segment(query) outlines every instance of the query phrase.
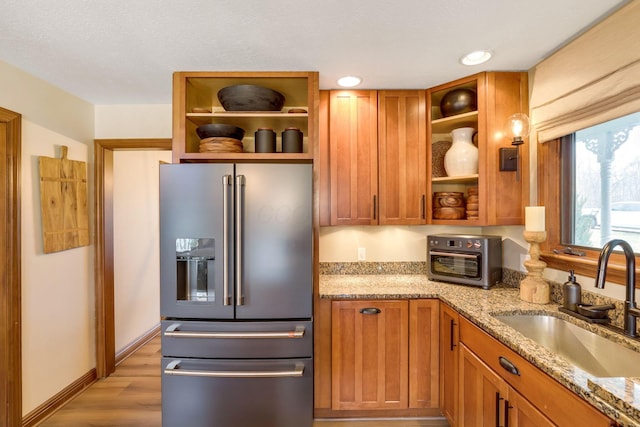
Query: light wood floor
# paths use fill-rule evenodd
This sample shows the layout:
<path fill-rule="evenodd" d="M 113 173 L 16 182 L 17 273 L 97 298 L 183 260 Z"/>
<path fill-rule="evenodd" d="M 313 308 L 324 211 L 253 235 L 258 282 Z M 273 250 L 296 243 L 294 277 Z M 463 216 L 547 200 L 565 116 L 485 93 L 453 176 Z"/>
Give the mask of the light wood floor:
<path fill-rule="evenodd" d="M 161 427 L 160 362 L 161 354 L 159 336 L 151 341 L 119 365 L 113 375 L 97 382 L 39 425 L 41 427 Z M 405 420 L 378 420 L 374 421 L 354 420 L 350 421 L 318 420 L 314 421 L 314 427 L 449 427 L 445 420 L 421 420 L 407 419 Z M 224 426 L 228 427 L 242 427 L 240 426 Z"/>

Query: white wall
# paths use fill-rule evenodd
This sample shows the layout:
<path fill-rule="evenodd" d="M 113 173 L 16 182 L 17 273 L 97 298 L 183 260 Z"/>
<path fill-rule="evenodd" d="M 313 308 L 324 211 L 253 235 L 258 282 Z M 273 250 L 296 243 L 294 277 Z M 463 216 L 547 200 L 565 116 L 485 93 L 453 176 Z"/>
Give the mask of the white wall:
<path fill-rule="evenodd" d="M 158 324 L 160 319 L 159 304 L 159 222 L 158 213 L 159 199 L 159 161 L 171 163 L 171 151 L 114 151 L 114 177 L 113 181 L 114 205 L 114 267 L 115 321 L 115 347 L 117 353 Z"/>

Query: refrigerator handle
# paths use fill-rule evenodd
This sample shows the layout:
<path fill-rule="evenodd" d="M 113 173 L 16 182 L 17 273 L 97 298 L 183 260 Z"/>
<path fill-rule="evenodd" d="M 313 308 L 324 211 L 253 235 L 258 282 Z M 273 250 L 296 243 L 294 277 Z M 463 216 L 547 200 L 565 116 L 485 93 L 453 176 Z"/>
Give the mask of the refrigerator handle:
<path fill-rule="evenodd" d="M 245 175 L 236 175 L 236 185 L 235 189 L 236 193 L 236 237 L 235 241 L 236 255 L 235 261 L 236 269 L 235 273 L 236 287 L 236 305 L 239 306 L 244 305 L 244 296 L 242 290 L 242 274 L 243 232 L 243 199 L 245 180 Z"/>
<path fill-rule="evenodd" d="M 223 191 L 223 304 L 226 306 L 231 305 L 231 301 L 229 289 L 231 285 L 229 281 L 229 268 L 228 263 L 229 259 L 230 231 L 231 229 L 229 221 L 229 192 L 231 184 L 231 175 L 225 175 L 222 177 Z"/>
<path fill-rule="evenodd" d="M 194 377 L 206 377 L 229 378 L 267 378 L 290 377 L 302 377 L 304 374 L 304 363 L 295 363 L 294 369 L 281 371 L 205 371 L 181 369 L 180 366 L 181 360 L 174 360 L 168 364 L 164 370 L 164 374 L 168 375 Z"/>

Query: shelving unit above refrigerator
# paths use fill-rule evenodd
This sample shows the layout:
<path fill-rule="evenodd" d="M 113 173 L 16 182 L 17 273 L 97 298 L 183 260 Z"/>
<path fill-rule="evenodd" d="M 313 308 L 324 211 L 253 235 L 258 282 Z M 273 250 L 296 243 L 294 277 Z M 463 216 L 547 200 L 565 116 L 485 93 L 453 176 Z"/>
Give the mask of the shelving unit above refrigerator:
<path fill-rule="evenodd" d="M 308 162 L 314 158 L 317 150 L 318 108 L 318 72 L 175 72 L 173 79 L 173 162 L 260 161 L 269 161 Z M 284 95 L 285 103 L 280 111 L 226 111 L 219 101 L 217 94 L 220 89 L 234 85 L 254 85 L 272 89 Z M 197 127 L 209 123 L 217 123 L 233 125 L 241 128 L 246 132 L 242 142 L 243 148 L 242 152 L 200 152 L 200 139 L 196 132 Z M 261 128 L 273 129 L 276 135 L 276 153 L 255 153 L 254 133 Z M 297 128 L 303 133 L 303 147 L 301 153 L 282 153 L 281 133 L 288 128 Z"/>

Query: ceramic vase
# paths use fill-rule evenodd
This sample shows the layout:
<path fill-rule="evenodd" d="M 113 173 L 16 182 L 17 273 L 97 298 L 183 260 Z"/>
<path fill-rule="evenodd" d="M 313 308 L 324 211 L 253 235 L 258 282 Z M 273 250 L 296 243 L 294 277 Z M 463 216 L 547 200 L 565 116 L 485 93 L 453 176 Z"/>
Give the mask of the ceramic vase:
<path fill-rule="evenodd" d="M 451 177 L 478 174 L 478 148 L 473 144 L 472 139 L 476 129 L 469 127 L 454 129 L 451 133 L 453 138 L 451 147 L 446 153 L 444 159 L 444 165 L 447 175 Z"/>

